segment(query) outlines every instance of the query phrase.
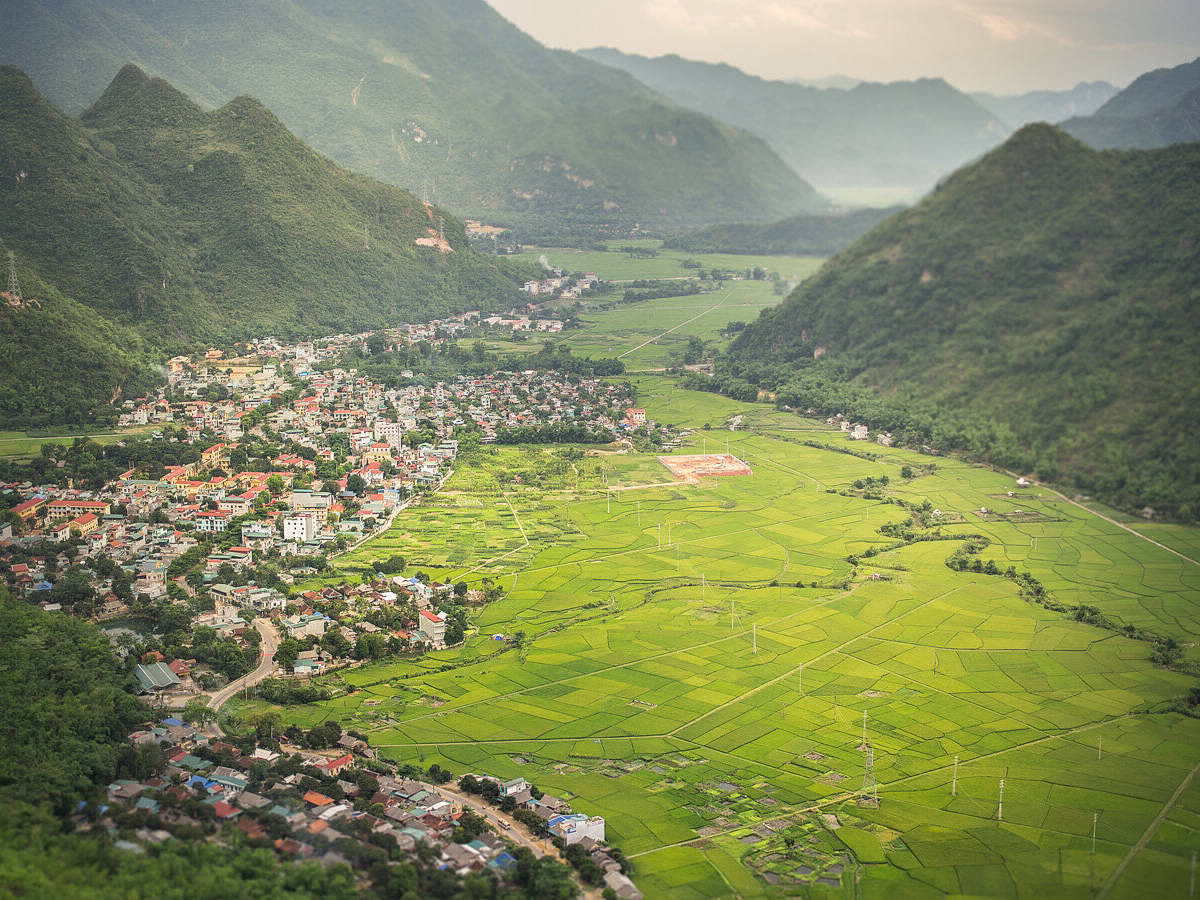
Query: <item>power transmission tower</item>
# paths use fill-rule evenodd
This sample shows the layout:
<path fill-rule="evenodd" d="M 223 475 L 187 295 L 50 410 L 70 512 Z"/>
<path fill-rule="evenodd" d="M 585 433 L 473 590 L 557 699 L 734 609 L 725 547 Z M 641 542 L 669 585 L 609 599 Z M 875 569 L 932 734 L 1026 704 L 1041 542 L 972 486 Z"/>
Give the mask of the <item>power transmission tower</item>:
<path fill-rule="evenodd" d="M 878 808 L 877 784 L 874 769 L 874 751 L 872 747 L 867 747 L 864 768 L 864 776 L 859 805 L 865 807 Z"/>
<path fill-rule="evenodd" d="M 16 272 L 15 257 L 15 253 L 11 250 L 7 252 L 9 273 L 8 278 L 8 293 L 13 301 L 19 306 L 23 303 L 20 287 Z"/>

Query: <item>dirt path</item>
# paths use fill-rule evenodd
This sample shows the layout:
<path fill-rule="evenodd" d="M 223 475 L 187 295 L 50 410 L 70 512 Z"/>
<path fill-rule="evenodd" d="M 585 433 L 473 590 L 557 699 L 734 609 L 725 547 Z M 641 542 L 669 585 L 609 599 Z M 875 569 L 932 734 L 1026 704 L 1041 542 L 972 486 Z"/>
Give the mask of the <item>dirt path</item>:
<path fill-rule="evenodd" d="M 1194 565 L 1200 566 L 1200 561 L 1186 555 L 1106 515 L 1070 498 L 1046 484 L 1041 482 L 1033 482 L 1033 485 L 1048 491 L 1065 502 L 1109 523 L 1133 535 Z M 1019 476 L 1015 473 L 1005 469 L 997 469 L 1015 478 Z"/>
<path fill-rule="evenodd" d="M 1115 886 L 1138 853 L 1146 847 L 1180 798 L 1200 771 L 1200 764 L 1196 765 L 1183 780 L 1135 845 L 1129 851 L 1102 886 L 1096 896 L 1096 900 L 1104 900 Z"/>

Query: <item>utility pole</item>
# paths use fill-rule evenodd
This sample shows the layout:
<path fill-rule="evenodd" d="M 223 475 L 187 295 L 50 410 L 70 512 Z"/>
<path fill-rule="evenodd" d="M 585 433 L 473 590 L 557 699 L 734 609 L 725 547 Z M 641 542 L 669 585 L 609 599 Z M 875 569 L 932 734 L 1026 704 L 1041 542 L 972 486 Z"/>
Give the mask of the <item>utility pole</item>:
<path fill-rule="evenodd" d="M 959 760 L 957 754 L 954 758 L 954 764 L 952 780 L 952 797 L 956 797 L 957 791 L 957 775 Z"/>
<path fill-rule="evenodd" d="M 15 253 L 10 250 L 7 253 L 9 273 L 8 278 L 8 293 L 17 306 L 21 306 L 23 302 L 19 283 L 16 272 L 15 257 Z"/>
<path fill-rule="evenodd" d="M 368 224 L 364 223 L 363 228 L 363 232 L 364 250 L 370 250 L 371 246 L 369 238 L 369 228 Z"/>
<path fill-rule="evenodd" d="M 752 626 L 753 650 L 753 654 L 757 655 L 757 639 L 756 622 Z"/>
<path fill-rule="evenodd" d="M 999 783 L 999 801 L 997 819 L 1002 822 L 1003 819 L 1003 798 L 1005 781 L 1002 778 Z"/>
<path fill-rule="evenodd" d="M 1093 813 L 1093 820 L 1092 837 L 1091 852 L 1093 856 L 1095 854 L 1096 842 L 1096 836 L 1098 817 L 1098 813 Z"/>
<path fill-rule="evenodd" d="M 798 695 L 803 698 L 803 687 L 802 680 L 803 668 L 803 664 L 800 664 L 798 675 Z"/>
<path fill-rule="evenodd" d="M 861 794 L 860 805 L 878 808 L 877 785 L 874 772 L 874 753 L 873 748 L 867 746 L 864 768 L 864 778 Z"/>

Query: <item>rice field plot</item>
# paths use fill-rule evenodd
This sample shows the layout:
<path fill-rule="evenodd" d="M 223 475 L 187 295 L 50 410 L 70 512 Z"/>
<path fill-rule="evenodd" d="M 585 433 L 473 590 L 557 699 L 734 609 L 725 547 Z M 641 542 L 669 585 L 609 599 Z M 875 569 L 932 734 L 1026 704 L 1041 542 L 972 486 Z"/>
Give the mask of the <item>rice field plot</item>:
<path fill-rule="evenodd" d="M 561 334 L 559 342 L 581 356 L 622 358 L 629 370 L 651 369 L 680 364 L 682 353 L 690 338 L 696 337 L 719 347 L 728 342 L 720 332 L 732 321 L 748 321 L 757 317 L 761 309 L 777 305 L 781 300 L 769 282 L 755 281 L 728 282 L 717 291 L 617 305 L 607 310 L 580 313 L 582 328 Z"/>
<path fill-rule="evenodd" d="M 618 281 L 694 277 L 696 269 L 682 266 L 685 260 L 699 263 L 705 270 L 714 268 L 737 273 L 758 267 L 778 273 L 784 281 L 799 280 L 813 274 L 823 262 L 823 258 L 806 256 L 760 256 L 725 254 L 694 254 L 664 248 L 660 240 L 610 242 L 607 251 L 581 250 L 569 248 L 550 248 L 526 247 L 519 256 L 526 261 L 535 262 L 544 256 L 550 264 L 571 272 L 594 272 L 605 280 Z M 632 245 L 655 251 L 656 257 L 641 257 L 622 252 L 620 247 Z"/>
<path fill-rule="evenodd" d="M 1031 572 L 1061 603 L 1093 605 L 1112 617 L 1186 639 L 1195 627 L 1200 588 L 1191 563 L 1052 496 L 1009 498 L 1011 478 L 961 462 L 846 441 L 844 434 L 793 418 L 781 429 L 767 408 L 679 392 L 679 401 L 714 421 L 744 407 L 750 430 L 697 430 L 681 453 L 729 451 L 750 464 L 751 476 L 662 485 L 664 469 L 652 457 L 629 454 L 602 457 L 612 496 L 570 486 L 487 493 L 484 507 L 469 509 L 511 534 L 497 507 L 512 501 L 523 522 L 547 531 L 491 569 L 509 593 L 473 618 L 479 634 L 456 651 L 365 667 L 340 680 L 356 692 L 293 712 L 307 722 L 326 714 L 357 724 L 389 758 L 527 779 L 608 821 L 609 837 L 635 859 L 635 879 L 647 896 L 1087 896 L 1120 871 L 1112 896 L 1134 896 L 1143 883 L 1164 895 L 1181 893 L 1192 850 L 1200 849 L 1200 785 L 1173 796 L 1200 761 L 1200 721 L 1167 712 L 1195 679 L 1151 665 L 1149 644 L 1022 600 L 1010 578 L 950 570 L 944 563 L 968 534 L 989 539 L 980 557 Z M 910 516 L 900 504 L 845 493 L 856 479 L 889 477 L 886 498 L 962 513 L 942 538 L 899 547 L 878 529 Z M 434 506 L 424 527 L 448 548 L 457 537 L 436 523 L 451 510 Z M 870 747 L 879 807 L 859 805 Z M 525 631 L 525 647 L 501 652 L 484 635 Z M 1009 510 L 1011 506 L 1041 513 L 1035 521 L 980 512 Z M 460 572 L 480 566 L 473 544 Z M 904 480 L 902 465 L 927 474 Z"/>

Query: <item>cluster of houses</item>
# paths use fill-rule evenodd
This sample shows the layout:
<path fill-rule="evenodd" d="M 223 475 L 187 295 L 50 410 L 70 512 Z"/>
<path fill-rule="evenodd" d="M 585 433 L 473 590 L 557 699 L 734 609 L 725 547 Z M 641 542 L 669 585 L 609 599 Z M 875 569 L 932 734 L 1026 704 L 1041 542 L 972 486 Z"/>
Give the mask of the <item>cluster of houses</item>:
<path fill-rule="evenodd" d="M 406 854 L 434 850 L 435 866 L 462 875 L 490 870 L 502 878 L 517 866 L 511 841 L 490 830 L 464 835 L 457 826 L 471 808 L 457 791 L 405 775 L 378 758 L 365 741 L 343 732 L 331 749 L 319 752 L 281 744 L 278 750 L 256 744 L 248 752 L 173 717 L 129 734 L 133 746 L 157 745 L 166 757 L 162 772 L 143 779 L 122 779 L 108 785 L 106 802 L 88 816 L 82 803 L 76 817 L 76 827 L 101 829 L 118 838 L 117 847 L 135 852 L 208 827 L 217 835 L 234 830 L 250 841 L 272 847 L 281 859 L 354 866 L 354 844 L 393 845 Z M 581 844 L 604 873 L 604 884 L 626 900 L 640 900 L 641 894 L 605 849 L 603 818 L 574 813 L 566 801 L 538 793 L 523 778 L 505 782 L 474 775 L 480 781 L 496 780 L 500 795 L 529 810 L 545 823 L 545 831 L 566 845 Z M 484 819 L 504 832 L 514 828 L 512 823 L 495 815 Z"/>
<path fill-rule="evenodd" d="M 551 267 L 549 271 L 550 277 L 538 280 L 525 281 L 522 289 L 525 294 L 533 297 L 571 299 L 578 299 L 598 285 L 600 280 L 595 273 L 587 273 L 573 279 L 565 274 L 561 268 Z"/>
<path fill-rule="evenodd" d="M 839 415 L 827 418 L 826 424 L 839 426 L 841 431 L 847 435 L 848 439 L 856 441 L 866 441 L 871 440 L 872 435 L 867 425 L 853 422 L 840 414 Z M 894 436 L 889 432 L 880 432 L 875 435 L 876 442 L 882 446 L 889 447 L 894 444 Z"/>

